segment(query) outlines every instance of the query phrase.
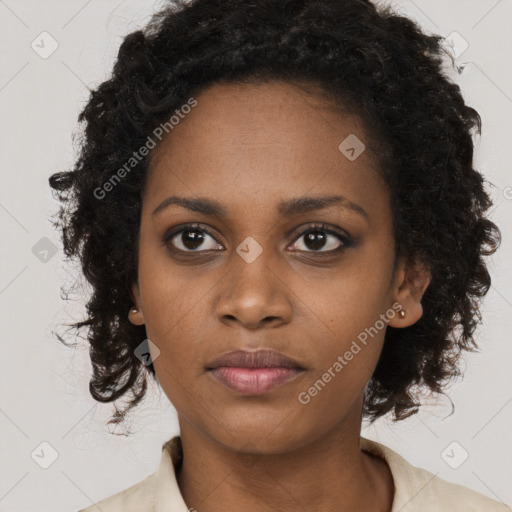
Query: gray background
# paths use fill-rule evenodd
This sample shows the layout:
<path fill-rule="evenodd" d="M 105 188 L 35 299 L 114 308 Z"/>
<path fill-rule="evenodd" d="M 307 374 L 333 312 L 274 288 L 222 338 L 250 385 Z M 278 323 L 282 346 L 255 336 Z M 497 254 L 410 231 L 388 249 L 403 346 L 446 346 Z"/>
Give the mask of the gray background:
<path fill-rule="evenodd" d="M 84 297 L 77 294 L 75 302 L 65 303 L 60 296 L 60 286 L 72 284 L 77 269 L 63 262 L 58 235 L 47 220 L 57 206 L 46 183 L 51 173 L 71 167 L 74 158 L 72 139 L 78 113 L 88 99 L 88 86 L 95 87 L 108 76 L 123 36 L 143 25 L 161 2 L 134 0 L 0 0 L 0 167 L 3 179 L 0 194 L 1 247 L 0 252 L 0 324 L 2 355 L 0 362 L 0 512 L 71 512 L 132 485 L 158 469 L 161 443 L 178 431 L 175 413 L 164 394 L 153 385 L 144 403 L 133 413 L 130 425 L 134 435 L 128 438 L 109 434 L 105 425 L 113 406 L 96 404 L 88 393 L 90 366 L 86 344 L 76 350 L 63 347 L 51 333 L 60 323 L 80 320 Z M 493 284 L 483 305 L 484 322 L 477 333 L 482 352 L 464 357 L 465 377 L 447 390 L 457 410 L 451 416 L 448 399 L 435 400 L 418 415 L 398 424 L 383 419 L 362 434 L 390 446 L 414 464 L 512 505 L 511 471 L 512 449 L 512 388 L 511 383 L 512 279 L 506 265 L 511 261 L 512 178 L 510 174 L 512 98 L 510 57 L 512 0 L 398 0 L 392 3 L 401 11 L 420 22 L 425 29 L 453 39 L 453 31 L 461 35 L 454 47 L 462 74 L 452 73 L 468 101 L 483 117 L 483 134 L 476 142 L 478 167 L 494 186 L 488 188 L 495 202 L 491 217 L 502 229 L 503 245 L 490 262 Z M 52 44 L 59 47 L 48 56 Z"/>

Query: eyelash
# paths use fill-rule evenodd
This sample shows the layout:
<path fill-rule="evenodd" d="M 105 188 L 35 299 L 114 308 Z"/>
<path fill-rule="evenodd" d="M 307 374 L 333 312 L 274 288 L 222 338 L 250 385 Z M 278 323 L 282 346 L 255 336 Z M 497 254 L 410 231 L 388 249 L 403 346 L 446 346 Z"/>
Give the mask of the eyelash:
<path fill-rule="evenodd" d="M 314 223 L 307 226 L 299 232 L 293 242 L 293 244 L 303 236 L 308 233 L 318 231 L 336 236 L 342 243 L 338 248 L 327 251 L 298 251 L 321 256 L 331 256 L 336 253 L 340 253 L 352 245 L 352 240 L 347 236 L 323 223 Z M 206 252 L 201 250 L 193 251 L 192 250 L 184 251 L 172 246 L 169 241 L 178 234 L 188 231 L 199 231 L 207 234 L 217 241 L 216 236 L 207 228 L 198 223 L 191 223 L 178 227 L 165 234 L 163 241 L 164 245 L 171 248 L 171 250 L 182 253 L 197 253 Z"/>

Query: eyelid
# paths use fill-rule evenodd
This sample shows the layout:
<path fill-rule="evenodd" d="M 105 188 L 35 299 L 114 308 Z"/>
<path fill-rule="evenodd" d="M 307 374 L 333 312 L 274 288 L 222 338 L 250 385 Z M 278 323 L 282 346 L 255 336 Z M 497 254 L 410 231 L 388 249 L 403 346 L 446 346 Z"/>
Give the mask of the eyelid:
<path fill-rule="evenodd" d="M 351 239 L 349 235 L 339 228 L 335 228 L 326 223 L 320 222 L 315 222 L 304 225 L 304 228 L 300 228 L 295 240 L 304 234 L 308 232 L 316 230 L 323 231 L 326 233 L 335 235 L 342 239 L 346 240 Z"/>

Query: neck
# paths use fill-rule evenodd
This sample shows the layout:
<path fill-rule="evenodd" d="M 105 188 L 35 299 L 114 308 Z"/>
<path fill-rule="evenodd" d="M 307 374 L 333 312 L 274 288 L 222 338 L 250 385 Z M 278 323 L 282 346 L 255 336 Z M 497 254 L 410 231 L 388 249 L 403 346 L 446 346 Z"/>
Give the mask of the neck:
<path fill-rule="evenodd" d="M 184 458 L 182 466 L 177 472 L 178 485 L 189 510 L 195 509 L 201 512 L 218 512 L 228 510 L 244 510 L 248 512 L 262 512 L 278 510 L 289 512 L 302 510 L 387 512 L 391 510 L 394 489 L 391 473 L 385 461 L 360 450 L 360 416 L 357 428 L 339 425 L 313 441 L 282 452 L 261 443 L 249 446 L 247 442 L 242 449 L 234 449 L 219 442 L 179 417 Z"/>

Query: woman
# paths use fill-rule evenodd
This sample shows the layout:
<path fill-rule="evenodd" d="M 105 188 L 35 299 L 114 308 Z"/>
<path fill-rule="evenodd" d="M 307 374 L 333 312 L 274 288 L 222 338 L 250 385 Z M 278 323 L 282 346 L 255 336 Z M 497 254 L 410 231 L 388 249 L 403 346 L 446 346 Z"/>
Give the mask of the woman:
<path fill-rule="evenodd" d="M 49 181 L 63 202 L 58 222 L 67 256 L 77 256 L 93 289 L 86 319 L 75 326 L 87 329 L 94 374 L 90 386 L 93 397 L 104 403 L 132 393 L 131 402 L 111 420 L 116 423 L 145 396 L 147 374 L 154 376 L 176 409 L 181 433 L 164 444 L 158 472 L 83 511 L 217 510 L 456 511 L 506 511 L 507 506 L 412 466 L 389 448 L 360 437 L 362 419 L 374 420 L 388 413 L 399 421 L 417 412 L 421 391 L 439 392 L 456 373 L 460 354 L 474 345 L 473 334 L 479 318 L 478 302 L 491 283 L 483 257 L 497 250 L 500 231 L 484 214 L 492 204 L 473 165 L 472 130 L 481 126 L 478 113 L 464 103 L 459 88 L 443 75 L 441 38 L 424 34 L 414 22 L 364 0 L 229 0 L 196 0 L 169 4 L 144 28 L 125 37 L 110 79 L 95 89 L 79 120 L 87 123 L 80 157 L 72 171 L 53 175 Z"/>

